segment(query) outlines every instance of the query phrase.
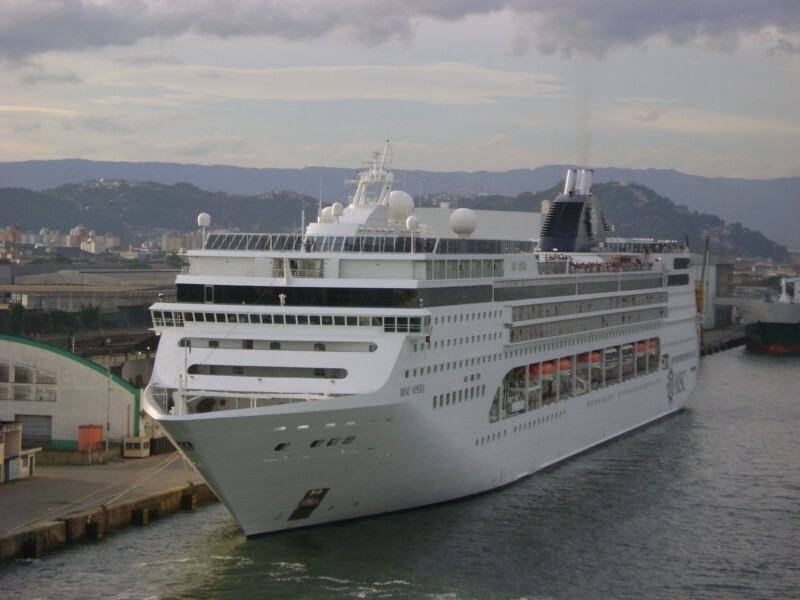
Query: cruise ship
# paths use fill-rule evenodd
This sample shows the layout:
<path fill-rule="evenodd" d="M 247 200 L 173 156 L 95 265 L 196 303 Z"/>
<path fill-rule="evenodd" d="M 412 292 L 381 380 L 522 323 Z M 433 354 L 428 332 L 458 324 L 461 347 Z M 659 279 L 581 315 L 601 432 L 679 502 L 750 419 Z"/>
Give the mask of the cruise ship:
<path fill-rule="evenodd" d="M 150 310 L 160 342 L 144 405 L 236 519 L 248 536 L 401 510 L 456 499 L 504 486 L 616 437 L 680 411 L 695 388 L 699 354 L 696 304 L 688 250 L 674 242 L 615 237 L 591 189 L 592 170 L 568 169 L 563 193 L 551 201 L 542 225 L 539 212 L 522 213 L 447 207 L 418 208 L 409 194 L 396 188 L 385 147 L 359 175 L 347 206 L 335 201 L 300 233 L 238 233 L 206 231 L 208 214 L 197 217 L 204 231 L 204 248 L 189 253 L 190 263 L 178 277 L 176 302 L 157 302 Z"/>

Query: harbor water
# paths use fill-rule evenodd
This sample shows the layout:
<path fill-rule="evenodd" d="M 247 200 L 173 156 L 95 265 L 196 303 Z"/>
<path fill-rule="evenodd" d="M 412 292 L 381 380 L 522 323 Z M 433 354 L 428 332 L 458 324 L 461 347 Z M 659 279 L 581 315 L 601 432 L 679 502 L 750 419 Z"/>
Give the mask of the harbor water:
<path fill-rule="evenodd" d="M 798 598 L 800 589 L 800 357 L 765 357 L 737 348 L 702 358 L 699 385 L 687 411 L 501 490 L 457 502 L 395 514 L 247 540 L 223 506 L 215 505 L 167 518 L 148 526 L 114 533 L 102 542 L 81 545 L 34 560 L 20 560 L 0 566 L 0 589 L 4 596 L 18 598 L 374 598 L 497 599 L 698 598 Z"/>

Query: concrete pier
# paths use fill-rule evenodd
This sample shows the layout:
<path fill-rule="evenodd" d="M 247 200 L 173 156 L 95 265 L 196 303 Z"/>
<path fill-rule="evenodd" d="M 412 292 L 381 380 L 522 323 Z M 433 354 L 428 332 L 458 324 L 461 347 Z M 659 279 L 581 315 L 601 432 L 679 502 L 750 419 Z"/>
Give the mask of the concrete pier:
<path fill-rule="evenodd" d="M 745 344 L 745 339 L 744 333 L 741 327 L 729 328 L 705 331 L 703 333 L 700 349 L 701 357 Z"/>
<path fill-rule="evenodd" d="M 115 459 L 106 464 L 86 466 L 38 466 L 34 478 L 4 484 L 0 497 L 0 562 L 18 558 L 38 558 L 44 553 L 60 549 L 79 542 L 102 539 L 108 532 L 132 525 L 144 526 L 162 516 L 217 501 L 215 496 L 194 471 L 177 453 L 138 459 Z"/>

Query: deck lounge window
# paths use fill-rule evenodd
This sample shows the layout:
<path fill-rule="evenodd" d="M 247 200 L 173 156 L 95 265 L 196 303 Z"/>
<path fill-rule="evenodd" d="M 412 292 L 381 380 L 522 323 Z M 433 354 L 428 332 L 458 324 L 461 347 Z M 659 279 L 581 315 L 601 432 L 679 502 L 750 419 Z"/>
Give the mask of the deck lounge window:
<path fill-rule="evenodd" d="M 273 378 L 310 378 L 343 379 L 349 375 L 345 369 L 337 368 L 319 368 L 297 367 L 267 366 L 213 365 L 214 364 L 193 364 L 188 367 L 188 374 L 193 375 L 200 375 Z"/>

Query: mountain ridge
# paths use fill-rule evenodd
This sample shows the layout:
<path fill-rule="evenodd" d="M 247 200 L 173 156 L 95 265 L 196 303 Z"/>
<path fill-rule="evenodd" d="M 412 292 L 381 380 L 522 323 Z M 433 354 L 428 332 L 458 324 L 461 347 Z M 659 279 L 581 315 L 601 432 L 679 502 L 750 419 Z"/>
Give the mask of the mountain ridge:
<path fill-rule="evenodd" d="M 304 194 L 284 191 L 248 196 L 206 191 L 186 182 L 168 185 L 151 182 L 103 179 L 76 184 L 67 184 L 44 191 L 34 191 L 23 188 L 0 188 L 0 213 L 9 221 L 0 225 L 18 224 L 21 231 L 48 227 L 62 231 L 80 224 L 101 234 L 110 233 L 120 236 L 122 244 L 137 243 L 168 231 L 187 232 L 196 229 L 196 216 L 201 212 L 211 213 L 215 227 L 253 231 L 296 231 L 315 216 L 319 204 L 315 198 Z M 687 235 L 696 247 L 702 238 L 709 236 L 713 249 L 720 252 L 752 257 L 770 257 L 782 262 L 788 259 L 786 248 L 771 241 L 760 232 L 735 224 L 729 225 L 717 216 L 690 210 L 638 183 L 595 183 L 594 189 L 608 218 L 616 227 L 616 235 L 682 240 Z M 478 194 L 445 197 L 459 206 L 500 210 L 538 211 L 542 200 L 553 200 L 560 192 L 561 184 L 539 192 L 526 192 L 515 196 Z M 424 196 L 423 204 L 431 205 L 444 198 L 441 194 Z"/>
<path fill-rule="evenodd" d="M 286 191 L 315 196 L 322 190 L 324 202 L 330 190 L 342 190 L 344 180 L 356 173 L 357 169 L 313 166 L 293 169 L 245 167 L 180 163 L 94 161 L 86 159 L 57 159 L 32 161 L 0 162 L 0 187 L 18 187 L 39 191 L 65 184 L 104 179 L 150 181 L 163 184 L 188 183 L 205 190 L 242 195 L 253 195 L 276 191 Z M 740 222 L 789 247 L 800 247 L 795 224 L 800 221 L 800 177 L 759 180 L 688 175 L 672 169 L 636 169 L 612 167 L 599 167 L 594 170 L 594 182 L 599 183 L 615 181 L 639 183 L 674 201 L 692 209 L 717 215 L 729 223 Z M 512 195 L 545 189 L 562 180 L 567 166 L 552 164 L 530 169 L 515 169 L 508 171 L 462 171 L 440 172 L 394 169 L 401 179 L 405 179 L 406 188 L 412 195 L 446 193 L 486 193 Z"/>

